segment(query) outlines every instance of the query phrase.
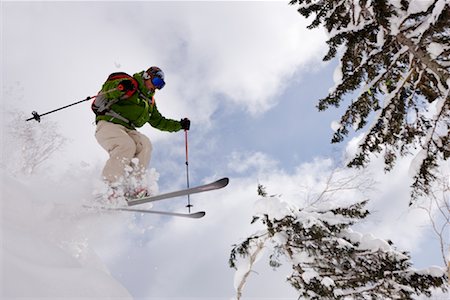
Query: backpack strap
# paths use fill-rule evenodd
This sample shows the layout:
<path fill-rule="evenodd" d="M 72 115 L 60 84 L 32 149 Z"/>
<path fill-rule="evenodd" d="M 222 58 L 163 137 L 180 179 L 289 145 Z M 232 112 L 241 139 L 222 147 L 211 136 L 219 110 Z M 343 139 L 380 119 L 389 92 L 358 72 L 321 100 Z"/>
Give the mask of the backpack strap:
<path fill-rule="evenodd" d="M 152 97 L 150 98 L 140 91 L 139 92 L 139 96 L 147 101 L 152 109 L 155 104 L 155 100 L 154 96 L 150 96 Z"/>
<path fill-rule="evenodd" d="M 134 127 L 132 123 L 127 119 L 119 114 L 111 110 L 105 113 L 105 115 L 110 116 L 113 118 L 117 119 L 123 122 L 128 124 L 133 127 Z"/>

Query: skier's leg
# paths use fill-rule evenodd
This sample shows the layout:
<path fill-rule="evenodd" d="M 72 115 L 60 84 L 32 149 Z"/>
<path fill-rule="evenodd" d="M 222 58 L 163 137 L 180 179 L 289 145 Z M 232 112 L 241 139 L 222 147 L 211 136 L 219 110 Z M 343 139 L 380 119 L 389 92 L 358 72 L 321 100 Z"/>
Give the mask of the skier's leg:
<path fill-rule="evenodd" d="M 134 157 L 138 159 L 139 160 L 138 169 L 139 170 L 143 172 L 147 169 L 151 159 L 152 149 L 152 145 L 150 140 L 148 137 L 141 133 L 136 130 L 133 130 L 128 133 L 130 137 L 134 140 L 136 147 L 136 152 Z"/>
<path fill-rule="evenodd" d="M 142 134 L 135 130 L 128 132 L 129 136 L 134 140 L 136 147 L 135 159 L 137 157 L 137 164 L 132 163 L 133 168 L 133 172 L 129 182 L 130 194 L 130 198 L 138 198 L 150 195 L 148 188 L 149 184 L 147 174 L 147 170 L 151 157 L 152 149 L 152 145 L 148 137 Z"/>
<path fill-rule="evenodd" d="M 102 175 L 108 182 L 113 183 L 121 179 L 124 175 L 125 168 L 129 165 L 131 159 L 135 156 L 136 150 L 136 145 L 133 139 L 128 135 L 127 130 L 124 126 L 104 121 L 99 121 L 96 130 L 95 136 L 99 144 L 108 152 L 110 157 L 105 164 Z"/>

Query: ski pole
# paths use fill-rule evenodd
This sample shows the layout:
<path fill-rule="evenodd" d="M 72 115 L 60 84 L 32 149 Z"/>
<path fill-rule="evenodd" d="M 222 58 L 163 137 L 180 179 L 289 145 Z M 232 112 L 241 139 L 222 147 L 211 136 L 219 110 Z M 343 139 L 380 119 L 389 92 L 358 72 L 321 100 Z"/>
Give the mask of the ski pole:
<path fill-rule="evenodd" d="M 43 116 L 59 111 L 78 104 L 88 101 L 97 97 L 100 95 L 103 95 L 111 92 L 117 90 L 117 88 L 115 88 L 104 92 L 102 92 L 94 96 L 88 96 L 87 98 L 68 105 L 61 107 L 45 113 L 41 114 L 40 114 L 35 111 L 32 112 L 33 117 L 26 119 L 26 121 L 35 120 L 39 122 L 40 122 L 42 116 Z"/>
<path fill-rule="evenodd" d="M 189 171 L 188 152 L 188 131 L 189 130 L 185 129 L 185 147 L 186 159 L 185 163 L 186 167 L 186 174 L 187 186 L 188 190 L 190 188 L 189 179 Z M 188 211 L 190 214 L 191 210 L 191 207 L 193 207 L 190 202 L 190 196 L 189 194 L 187 195 L 188 203 L 186 207 L 188 207 Z"/>
<path fill-rule="evenodd" d="M 40 122 L 42 116 L 44 116 L 64 109 L 78 104 L 92 99 L 96 97 L 97 96 L 88 96 L 86 99 L 78 101 L 74 103 L 64 106 L 48 112 L 41 114 L 39 114 L 35 111 L 32 112 L 33 117 L 26 119 L 26 121 L 35 120 L 39 122 Z"/>

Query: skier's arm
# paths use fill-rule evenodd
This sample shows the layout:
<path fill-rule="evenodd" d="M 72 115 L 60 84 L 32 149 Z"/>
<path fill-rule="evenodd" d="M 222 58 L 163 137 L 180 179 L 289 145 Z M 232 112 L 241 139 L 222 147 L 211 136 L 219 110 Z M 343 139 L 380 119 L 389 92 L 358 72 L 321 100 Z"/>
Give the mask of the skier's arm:
<path fill-rule="evenodd" d="M 156 104 L 154 104 L 152 110 L 151 115 L 149 120 L 149 124 L 153 127 L 163 131 L 174 132 L 179 131 L 182 129 L 181 122 L 163 117 L 156 107 Z"/>

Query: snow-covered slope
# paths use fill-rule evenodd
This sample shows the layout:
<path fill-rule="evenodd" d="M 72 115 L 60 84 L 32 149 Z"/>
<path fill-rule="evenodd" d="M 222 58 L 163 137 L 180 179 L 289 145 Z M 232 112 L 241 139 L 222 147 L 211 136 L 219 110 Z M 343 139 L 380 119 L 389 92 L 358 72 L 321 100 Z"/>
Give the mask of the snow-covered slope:
<path fill-rule="evenodd" d="M 101 298 L 132 299 L 127 290 L 111 276 L 91 246 L 102 239 L 104 235 L 112 236 L 110 231 L 114 231 L 114 223 L 108 222 L 109 216 L 83 210 L 81 205 L 84 195 L 74 187 L 84 183 L 76 182 L 52 182 L 38 178 L 30 177 L 20 180 L 2 171 L 1 178 L 1 260 L 2 274 L 0 288 L 2 300 L 20 297 L 29 297 L 33 299 L 50 297 L 59 298 L 72 298 L 97 299 Z M 68 193 L 67 197 L 57 197 L 57 195 L 64 195 L 63 190 Z"/>

